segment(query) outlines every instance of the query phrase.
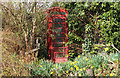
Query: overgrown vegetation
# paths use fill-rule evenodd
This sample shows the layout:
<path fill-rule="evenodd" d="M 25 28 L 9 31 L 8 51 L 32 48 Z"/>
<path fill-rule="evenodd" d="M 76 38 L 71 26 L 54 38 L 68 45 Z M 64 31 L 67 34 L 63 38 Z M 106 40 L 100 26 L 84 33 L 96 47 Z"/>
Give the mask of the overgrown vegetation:
<path fill-rule="evenodd" d="M 33 63 L 27 67 L 32 69 L 31 73 L 32 75 L 39 76 L 117 76 L 118 70 L 118 64 L 117 66 L 118 60 L 118 53 L 114 54 L 112 52 L 109 56 L 106 54 L 102 55 L 104 54 L 92 55 L 88 53 L 84 54 L 86 55 L 77 55 L 79 56 L 75 58 L 74 61 L 68 61 L 65 63 L 58 63 L 54 64 L 54 63 L 50 61 L 46 61 L 43 59 L 42 59 L 35 63 Z"/>
<path fill-rule="evenodd" d="M 68 32 L 69 30 L 68 37 L 69 41 L 65 44 L 70 46 L 69 49 L 69 60 L 65 63 L 58 63 L 54 64 L 52 61 L 48 60 L 45 59 L 48 58 L 47 52 L 45 46 L 45 12 L 48 7 L 49 3 L 31 2 L 27 3 L 27 2 L 18 3 L 12 2 L 7 2 L 5 3 L 0 3 L 0 4 L 2 8 L 2 42 L 3 54 L 2 52 L 3 60 L 2 58 L 3 74 L 5 76 L 34 76 L 32 75 L 39 76 L 117 76 L 118 74 L 118 61 L 120 62 L 119 58 L 120 42 L 120 2 L 113 3 L 109 2 L 59 2 L 55 2 L 49 7 L 62 7 L 67 9 L 69 13 L 67 14 L 69 14 L 67 18 L 68 22 Z"/>
<path fill-rule="evenodd" d="M 24 59 L 20 56 L 15 54 L 16 53 L 12 54 L 10 53 L 4 49 L 2 51 L 2 76 L 31 76 L 30 72 L 28 70 L 25 66 L 25 62 L 26 63 Z"/>
<path fill-rule="evenodd" d="M 42 3 L 33 2 L 28 2 L 30 3 L 24 2 L 20 3 L 16 2 L 6 2 L 4 3 L 0 3 L 0 5 L 2 8 L 2 32 L 1 30 L 2 38 L 2 48 L 4 49 L 5 53 L 4 52 L 2 53 L 4 57 L 3 62 L 3 64 L 5 64 L 3 68 L 3 75 L 8 76 L 13 76 L 13 75 L 18 76 L 22 76 L 25 74 L 26 76 L 29 75 L 29 74 L 24 73 L 28 70 L 21 68 L 24 67 L 24 63 L 32 63 L 30 62 L 35 61 L 39 58 L 36 57 L 42 58 L 45 56 L 46 52 L 44 44 L 45 40 L 45 27 L 44 23 L 45 15 L 45 10 L 43 10 L 47 7 L 47 3 L 43 3 L 44 4 L 40 5 Z M 12 54 L 14 54 L 15 53 L 18 57 L 22 57 L 21 58 L 24 62 L 21 62 L 18 60 L 17 59 L 21 59 L 16 57 L 15 56 L 12 60 Z M 12 65 L 18 67 L 13 68 Z M 38 52 L 39 50 L 39 54 Z M 27 70 L 25 71 L 23 70 Z M 8 56 L 9 55 L 11 56 Z M 21 74 L 22 73 L 24 74 Z"/>
<path fill-rule="evenodd" d="M 103 44 L 109 48 L 110 50 L 110 52 L 116 52 L 116 51 L 112 46 L 112 42 L 120 51 L 120 46 L 119 48 L 120 42 L 120 25 L 120 14 L 119 16 L 120 8 L 120 2 L 115 3 L 107 2 L 70 2 L 72 3 L 67 2 L 67 3 L 62 2 L 60 3 L 54 3 L 53 7 L 54 6 L 57 6 L 66 8 L 67 9 L 69 13 L 68 20 L 69 21 L 68 24 L 69 30 L 68 37 L 69 35 L 69 40 L 68 44 L 72 44 L 71 47 L 75 47 L 74 48 L 76 51 L 79 46 L 81 49 L 81 46 L 79 45 L 83 44 L 83 51 L 86 52 L 91 52 L 91 50 L 94 50 L 94 45 L 99 44 Z M 70 51 L 73 52 L 75 51 Z"/>

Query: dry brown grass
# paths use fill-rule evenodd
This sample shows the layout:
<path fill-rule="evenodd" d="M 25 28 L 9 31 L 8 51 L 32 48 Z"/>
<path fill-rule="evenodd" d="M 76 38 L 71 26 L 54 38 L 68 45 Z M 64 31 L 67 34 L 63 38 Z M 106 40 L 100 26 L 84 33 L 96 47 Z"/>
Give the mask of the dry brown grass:
<path fill-rule="evenodd" d="M 28 63 L 28 61 L 25 61 L 25 56 L 22 56 L 24 55 L 19 53 L 22 52 L 22 53 L 25 52 L 21 49 L 18 48 L 23 45 L 20 44 L 23 44 L 21 38 L 20 40 L 19 36 L 16 36 L 16 34 L 9 31 L 5 32 L 7 31 L 2 31 L 2 39 L 1 37 L 2 41 L 2 75 L 5 76 L 30 76 L 30 74 L 27 68 L 25 68 L 25 63 Z"/>
<path fill-rule="evenodd" d="M 3 71 L 2 75 L 5 76 L 30 76 L 30 74 L 28 70 L 28 69 L 25 68 L 24 64 L 25 64 L 23 59 L 20 57 L 19 56 L 19 55 L 12 54 L 7 51 L 3 50 L 2 51 L 2 71 Z"/>

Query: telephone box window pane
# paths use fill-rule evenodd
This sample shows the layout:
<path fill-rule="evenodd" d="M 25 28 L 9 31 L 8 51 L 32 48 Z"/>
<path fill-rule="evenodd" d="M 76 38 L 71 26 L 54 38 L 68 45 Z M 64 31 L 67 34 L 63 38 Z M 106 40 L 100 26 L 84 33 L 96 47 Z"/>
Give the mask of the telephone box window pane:
<path fill-rule="evenodd" d="M 56 52 L 55 57 L 63 57 L 63 53 L 57 53 Z"/>
<path fill-rule="evenodd" d="M 53 14 L 60 14 L 65 15 L 67 13 L 63 12 L 51 12 L 51 16 Z"/>
<path fill-rule="evenodd" d="M 55 37 L 64 37 L 64 35 L 62 34 L 55 34 Z"/>
<path fill-rule="evenodd" d="M 63 22 L 63 19 L 55 19 L 55 23 L 59 22 Z"/>
<path fill-rule="evenodd" d="M 55 24 L 56 29 L 58 27 L 63 27 L 63 25 L 66 26 L 63 24 Z"/>
<path fill-rule="evenodd" d="M 63 44 L 55 44 L 55 47 L 63 47 Z"/>
<path fill-rule="evenodd" d="M 55 42 L 63 42 L 63 39 L 61 38 L 57 39 L 55 39 Z"/>
<path fill-rule="evenodd" d="M 61 12 L 59 13 L 65 15 L 67 13 L 63 12 Z"/>
<path fill-rule="evenodd" d="M 54 48 L 54 52 L 63 52 L 63 48 Z"/>
<path fill-rule="evenodd" d="M 66 52 L 66 48 L 54 48 L 54 52 Z"/>
<path fill-rule="evenodd" d="M 55 46 L 53 42 L 53 46 L 56 47 L 63 47 L 63 43 L 61 44 L 55 43 Z"/>
<path fill-rule="evenodd" d="M 54 30 L 56 33 L 63 32 L 63 28 L 61 29 L 54 29 Z"/>
<path fill-rule="evenodd" d="M 54 44 L 54 40 L 56 42 L 63 42 L 63 38 L 57 38 L 52 40 Z"/>

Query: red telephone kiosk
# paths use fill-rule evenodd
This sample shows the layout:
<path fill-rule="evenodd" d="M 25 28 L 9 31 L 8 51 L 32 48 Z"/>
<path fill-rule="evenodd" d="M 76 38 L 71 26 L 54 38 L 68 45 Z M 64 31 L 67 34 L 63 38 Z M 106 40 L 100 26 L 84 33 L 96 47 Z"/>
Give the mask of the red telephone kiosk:
<path fill-rule="evenodd" d="M 67 21 L 66 17 L 68 16 L 68 11 L 62 8 L 58 7 L 52 7 L 54 8 L 47 9 L 46 14 L 46 44 L 45 42 L 46 46 L 47 50 L 48 50 L 49 58 L 52 59 L 55 63 L 66 62 L 68 58 L 68 57 L 65 56 L 68 54 L 68 44 L 66 47 L 65 44 L 66 43 L 68 42 L 67 35 L 68 31 L 66 30 L 68 30 Z"/>

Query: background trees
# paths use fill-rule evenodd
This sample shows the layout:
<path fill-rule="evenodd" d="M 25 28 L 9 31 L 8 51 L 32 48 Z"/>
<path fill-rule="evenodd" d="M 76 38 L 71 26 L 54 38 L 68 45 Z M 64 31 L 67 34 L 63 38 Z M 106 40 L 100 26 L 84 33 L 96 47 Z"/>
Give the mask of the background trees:
<path fill-rule="evenodd" d="M 25 67 L 24 65 L 25 63 L 28 64 L 32 62 L 33 60 L 35 61 L 39 55 L 40 59 L 41 58 L 45 57 L 46 52 L 45 49 L 45 43 L 44 45 L 45 39 L 45 27 L 44 23 L 45 15 L 46 8 L 48 3 L 32 2 L 24 2 L 20 3 L 16 2 L 7 2 L 3 3 L 0 3 L 0 5 L 2 9 L 2 32 L 1 30 L 2 38 L 2 57 L 3 55 L 2 65 L 3 75 L 6 76 L 6 75 L 13 76 L 26 76 L 30 75 L 28 71 Z M 39 54 L 38 52 L 39 50 Z"/>
<path fill-rule="evenodd" d="M 67 44 L 72 44 L 71 47 L 71 49 L 73 45 L 77 51 L 77 47 L 81 47 L 80 45 L 82 44 L 83 51 L 88 53 L 89 52 L 94 53 L 91 51 L 97 49 L 98 46 L 96 44 L 104 44 L 103 46 L 109 47 L 109 51 L 112 52 L 117 51 L 111 46 L 112 42 L 119 50 L 120 48 L 120 31 L 120 25 L 119 21 L 120 15 L 119 16 L 120 8 L 120 2 L 115 3 L 107 2 L 67 2 L 67 3 L 62 2 L 60 3 L 54 3 L 53 7 L 54 6 L 58 5 L 57 6 L 66 8 L 69 12 L 68 20 L 69 34 L 68 32 L 69 38 L 69 43 Z M 72 51 L 75 52 L 75 51 L 76 50 Z M 100 46 L 102 45 L 98 45 Z M 78 45 L 80 46 L 77 46 Z"/>
<path fill-rule="evenodd" d="M 2 11 L 2 27 L 4 31 L 5 34 L 3 35 L 4 37 L 3 36 L 4 40 L 3 38 L 4 45 L 3 43 L 4 48 L 9 48 L 9 50 L 15 50 L 11 52 L 15 52 L 18 53 L 22 52 L 24 55 L 26 51 L 27 52 L 31 50 L 31 51 L 36 48 L 38 49 L 36 51 L 40 50 L 42 52 L 38 52 L 41 53 L 45 54 L 44 41 L 45 43 L 44 39 L 45 40 L 44 38 L 45 34 L 45 27 L 44 23 L 46 7 L 47 7 L 47 3 L 41 3 L 35 2 L 31 3 L 26 2 L 20 3 L 9 2 L 7 3 L 1 3 Z M 10 47 L 5 47 L 4 44 L 8 44 L 6 45 Z M 36 43 L 41 43 L 36 45 L 35 45 Z"/>
<path fill-rule="evenodd" d="M 110 49 L 113 53 L 115 51 L 111 46 L 112 42 L 115 46 L 115 47 L 119 49 L 120 44 L 120 40 L 119 36 L 120 36 L 119 32 L 120 30 L 119 21 L 120 16 L 119 13 L 120 11 L 119 6 L 120 8 L 119 2 L 115 3 L 105 2 L 104 3 L 100 2 L 58 2 L 60 3 L 54 2 L 52 6 L 51 4 L 51 7 L 56 6 L 63 7 L 67 9 L 69 13 L 68 20 L 69 33 L 68 34 L 69 38 L 69 42 L 65 45 L 70 44 L 70 49 L 69 51 L 71 56 L 72 56 L 77 53 L 78 54 L 85 52 L 83 53 L 89 53 L 87 52 L 95 53 L 96 51 L 96 47 L 101 46 L 103 43 L 104 45 L 105 46 L 109 46 L 109 51 Z M 24 52 L 33 51 L 35 49 L 34 51 L 40 51 L 41 52 L 38 52 L 43 54 L 43 58 L 45 53 L 46 54 L 44 45 L 45 39 L 45 27 L 44 22 L 45 16 L 45 12 L 47 8 L 48 7 L 44 5 L 46 5 L 49 3 L 44 3 L 42 4 L 37 2 L 31 3 L 24 2 L 22 3 L 16 3 L 10 2 L 8 3 L 1 3 L 3 13 L 2 15 L 3 19 L 2 22 L 3 30 L 7 32 L 9 31 L 10 32 L 5 35 L 2 36 L 7 36 L 5 40 L 4 38 L 4 42 L 6 42 L 7 46 L 8 46 L 14 49 L 11 50 L 16 50 L 14 51 L 18 53 L 22 52 L 25 54 Z M 37 43 L 41 43 L 36 45 L 33 45 Z M 12 47 L 11 44 L 14 44 Z M 96 44 L 100 44 L 101 45 L 96 45 Z M 37 55 L 38 53 L 36 53 L 36 57 Z M 8 37 L 10 40 L 9 42 Z M 13 37 L 11 36 L 12 34 L 13 36 Z M 7 43 L 10 42 L 10 44 Z M 93 49 L 94 51 L 94 52 L 92 51 Z"/>
<path fill-rule="evenodd" d="M 90 58 L 93 56 L 93 60 L 94 60 L 94 56 L 98 57 L 97 61 L 95 58 L 96 63 L 93 65 L 96 65 L 95 71 L 99 72 L 100 71 L 102 72 L 107 70 L 114 73 L 115 75 L 118 73 L 113 71 L 117 71 L 117 67 L 118 66 L 114 67 L 117 63 L 116 57 L 118 57 L 118 55 L 113 53 L 117 52 L 113 46 L 114 45 L 119 51 L 120 49 L 120 2 L 115 3 L 107 2 L 59 2 L 55 2 L 50 6 L 49 3 L 45 3 L 41 4 L 40 2 L 24 2 L 20 3 L 10 2 L 7 3 L 0 3 L 0 4 L 2 8 L 2 25 L 3 31 L 2 29 L 3 39 L 2 43 L 3 51 L 3 57 L 4 59 L 10 54 L 5 54 L 8 52 L 16 53 L 15 56 L 20 57 L 25 60 L 24 61 L 24 62 L 28 62 L 26 64 L 31 61 L 31 60 L 35 60 L 35 57 L 39 56 L 39 58 L 42 58 L 47 57 L 47 53 L 45 47 L 45 26 L 44 22 L 45 18 L 45 12 L 48 7 L 54 7 L 54 6 L 63 7 L 67 9 L 69 13 L 68 20 L 68 27 L 69 31 L 68 36 L 69 41 L 66 45 L 70 44 L 69 53 L 70 59 L 74 60 L 73 56 L 74 57 L 78 55 L 78 54 L 82 54 L 81 56 L 85 58 L 86 61 L 87 57 L 91 57 Z M 5 67 L 10 66 L 9 68 L 13 67 L 12 66 L 13 62 L 7 64 L 8 60 L 4 60 L 4 61 L 3 64 Z M 76 63 L 75 61 L 71 62 L 70 60 L 68 63 L 62 65 L 60 66 L 59 64 L 57 65 L 61 67 L 62 66 L 61 71 L 69 62 L 69 66 L 72 63 Z M 43 60 L 41 60 L 43 64 L 43 66 L 45 65 L 47 69 L 47 66 L 48 65 L 52 65 L 52 63 L 50 64 L 46 62 Z M 104 57 L 100 59 L 97 55 L 99 53 Z M 72 72 L 66 67 L 62 74 L 66 71 Z M 39 67 L 41 71 L 41 67 L 38 65 L 42 63 L 35 64 L 35 67 Z M 102 61 L 104 62 L 100 65 L 98 64 L 98 60 Z M 54 69 L 51 69 L 50 68 L 51 72 L 55 69 L 56 70 L 56 67 L 54 67 L 53 66 Z M 9 69 L 7 70 L 12 70 L 12 72 L 17 72 L 13 69 Z M 91 58 L 88 64 L 92 65 L 91 60 Z M 35 70 L 34 74 L 35 73 L 39 74 L 39 72 Z M 49 75 L 50 75 L 50 71 L 48 70 L 47 70 L 48 74 Z M 79 61 L 82 59 L 78 59 L 81 57 L 78 57 L 77 61 Z M 102 75 L 110 75 L 108 74 L 102 73 Z M 74 74 L 77 72 L 75 68 L 74 70 L 75 70 Z M 9 57 L 13 56 L 11 53 Z M 15 73 L 13 73 L 13 75 L 18 75 Z M 90 53 L 94 55 L 92 55 L 86 53 Z M 110 55 L 112 55 L 108 58 L 106 58 Z M 101 70 L 97 70 L 98 67 Z M 42 70 L 45 71 L 44 67 Z M 107 66 L 108 64 L 109 68 L 105 66 Z M 105 61 L 103 61 L 103 59 L 104 58 Z M 87 61 L 84 65 L 86 65 Z M 27 69 L 23 69 L 24 71 Z M 16 62 L 13 63 L 17 64 Z M 109 67 L 112 66 L 113 64 L 113 67 Z M 89 67 L 90 69 L 90 66 L 86 66 Z"/>

